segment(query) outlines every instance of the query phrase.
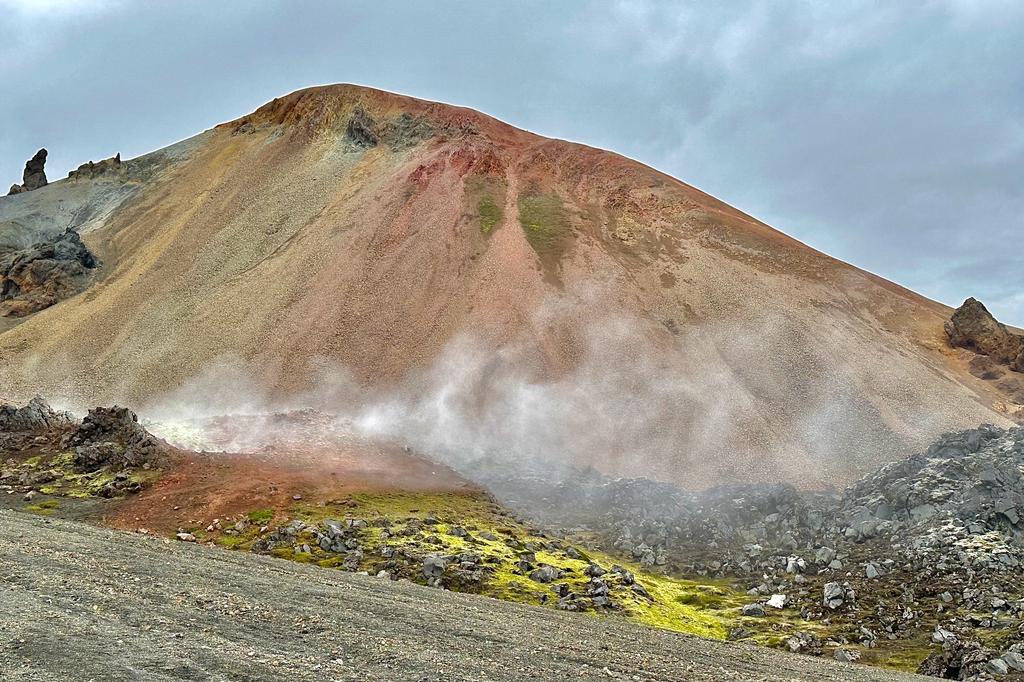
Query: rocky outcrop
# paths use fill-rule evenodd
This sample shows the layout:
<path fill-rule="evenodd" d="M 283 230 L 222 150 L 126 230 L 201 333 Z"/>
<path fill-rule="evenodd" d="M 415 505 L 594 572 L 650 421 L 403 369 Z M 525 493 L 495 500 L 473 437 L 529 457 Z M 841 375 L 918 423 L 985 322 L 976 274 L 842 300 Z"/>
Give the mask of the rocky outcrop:
<path fill-rule="evenodd" d="M 45 148 L 39 150 L 26 164 L 23 176 L 23 185 L 13 185 L 9 191 L 9 195 L 16 194 L 37 189 L 47 184 L 47 179 L 44 170 L 45 163 L 48 153 Z"/>
<path fill-rule="evenodd" d="M 984 648 L 976 641 L 962 641 L 953 636 L 944 646 L 942 651 L 934 652 L 918 667 L 918 674 L 945 679 L 962 680 L 977 680 L 992 679 L 985 673 L 1006 674 L 1007 670 L 1004 664 L 1001 668 L 994 661 L 1003 661 L 996 657 L 996 652 Z"/>
<path fill-rule="evenodd" d="M 21 407 L 7 404 L 0 404 L 0 432 L 35 432 L 49 429 L 66 427 L 74 423 L 74 418 L 68 413 L 53 410 L 42 398 L 37 396 Z"/>
<path fill-rule="evenodd" d="M 27 163 L 23 175 L 23 185 L 27 192 L 47 185 L 47 180 L 44 170 L 45 163 L 48 153 L 45 148 L 39 150 Z"/>
<path fill-rule="evenodd" d="M 30 502 L 40 495 L 77 498 L 94 497 L 112 498 L 140 492 L 153 475 L 139 473 L 139 469 L 148 471 L 165 465 L 174 448 L 155 437 L 139 424 L 136 415 L 124 407 L 93 408 L 81 422 L 70 413 L 55 411 L 39 396 L 22 406 L 0 404 L 0 492 L 24 494 L 23 501 Z"/>
<path fill-rule="evenodd" d="M 69 229 L 53 240 L 38 243 L 29 248 L 0 254 L 0 316 L 21 317 L 39 311 L 81 291 L 88 281 L 89 271 L 98 267 L 99 262 L 88 249 L 75 231 Z"/>
<path fill-rule="evenodd" d="M 78 428 L 68 437 L 68 444 L 74 448 L 76 466 L 88 470 L 110 465 L 134 467 L 157 463 L 167 449 L 166 445 L 151 434 L 139 424 L 137 415 L 126 408 L 116 406 L 109 408 L 95 408 L 90 410 Z"/>
<path fill-rule="evenodd" d="M 379 140 L 379 136 L 376 130 L 376 123 L 373 119 L 365 110 L 362 106 L 355 106 L 352 117 L 347 124 L 346 133 L 347 137 L 357 144 L 364 146 L 375 146 Z"/>
<path fill-rule="evenodd" d="M 963 670 L 995 674 L 1024 660 L 1009 644 L 1024 639 L 1024 596 L 1019 581 L 1024 559 L 1024 428 L 1003 429 L 987 425 L 971 430 L 945 434 L 920 454 L 884 466 L 844 490 L 804 491 L 789 485 L 743 484 L 691 492 L 643 479 L 611 479 L 586 471 L 547 476 L 485 478 L 500 470 L 481 467 L 480 480 L 503 501 L 532 521 L 549 527 L 592 530 L 607 545 L 643 566 L 660 566 L 670 574 L 728 579 L 744 583 L 751 600 L 741 611 L 748 618 L 770 618 L 777 610 L 820 625 L 828 636 L 827 647 L 798 633 L 783 642 L 794 651 L 849 659 L 848 645 L 867 649 L 901 647 L 935 630 L 934 645 L 944 645 L 921 666 L 926 673 L 956 677 Z M 1009 635 L 994 651 L 967 644 L 996 629 Z M 730 634 L 736 640 L 750 635 Z"/>
<path fill-rule="evenodd" d="M 71 179 L 90 178 L 120 170 L 122 164 L 119 152 L 114 156 L 104 160 L 97 162 L 90 161 L 79 166 L 78 169 L 71 171 L 68 176 Z"/>
<path fill-rule="evenodd" d="M 1024 373 L 1024 337 L 1010 332 L 1005 326 L 997 321 L 980 301 L 969 297 L 953 314 L 951 318 L 945 325 L 945 331 L 952 346 L 965 348 L 987 356 L 1000 363 L 1005 364 L 1015 371 Z"/>

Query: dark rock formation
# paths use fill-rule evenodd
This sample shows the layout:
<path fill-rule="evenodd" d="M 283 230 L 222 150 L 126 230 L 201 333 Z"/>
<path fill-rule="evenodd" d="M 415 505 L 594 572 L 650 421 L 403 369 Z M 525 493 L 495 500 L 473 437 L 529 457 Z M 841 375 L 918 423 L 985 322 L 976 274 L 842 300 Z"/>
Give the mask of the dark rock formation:
<path fill-rule="evenodd" d="M 964 642 L 954 638 L 946 645 L 942 651 L 933 652 L 920 665 L 916 671 L 920 674 L 940 678 L 957 680 L 980 679 L 992 679 L 982 675 L 992 672 L 989 666 L 989 661 L 995 657 L 996 652 L 984 648 L 976 641 Z"/>
<path fill-rule="evenodd" d="M 347 137 L 357 144 L 365 146 L 375 146 L 379 140 L 379 136 L 376 130 L 376 123 L 373 119 L 361 106 L 357 106 L 353 112 L 352 117 L 348 123 L 346 130 Z"/>
<path fill-rule="evenodd" d="M 110 408 L 95 408 L 90 410 L 78 428 L 69 437 L 67 444 L 74 447 L 76 467 L 88 470 L 111 464 L 132 467 L 157 463 L 168 447 L 138 423 L 137 415 L 126 408 L 115 406 Z"/>
<path fill-rule="evenodd" d="M 13 185 L 8 194 L 15 194 L 40 188 L 47 184 L 47 179 L 44 171 L 44 167 L 48 152 L 45 148 L 39 150 L 26 164 L 23 176 L 23 185 Z"/>
<path fill-rule="evenodd" d="M 42 398 L 37 396 L 22 407 L 6 404 L 0 404 L 0 432 L 36 432 L 54 428 L 60 428 L 74 424 L 74 419 L 69 413 L 54 411 Z"/>
<path fill-rule="evenodd" d="M 26 249 L 0 254 L 0 316 L 20 317 L 39 311 L 82 290 L 88 278 L 89 271 L 100 264 L 73 230 L 69 229 L 54 240 L 38 243 Z"/>
<path fill-rule="evenodd" d="M 816 654 L 851 645 L 867 648 L 901 646 L 935 627 L 935 613 L 943 630 L 954 630 L 962 643 L 994 631 L 1024 635 L 1024 595 L 1019 586 L 1024 557 L 1024 428 L 1003 429 L 985 425 L 976 429 L 943 435 L 923 453 L 884 466 L 842 491 L 804 491 L 788 485 L 747 484 L 691 492 L 643 479 L 611 479 L 586 471 L 516 475 L 489 464 L 477 470 L 477 480 L 530 521 L 550 527 L 594 532 L 603 544 L 643 565 L 663 566 L 672 574 L 744 581 L 752 601 L 741 612 L 747 617 L 770 618 L 777 608 L 821 624 L 829 636 L 828 644 L 796 633 L 783 644 L 794 651 Z M 1024 666 L 1024 651 L 1003 650 L 1016 639 L 1012 636 L 993 650 L 963 649 L 936 651 L 921 670 L 962 680 L 961 671 L 995 673 L 1004 663 Z M 933 636 L 935 646 L 947 640 Z"/>
<path fill-rule="evenodd" d="M 119 152 L 114 156 L 99 162 L 90 161 L 79 166 L 77 170 L 74 170 L 69 173 L 68 177 L 72 179 L 95 177 L 106 173 L 119 170 L 122 164 Z"/>
<path fill-rule="evenodd" d="M 844 534 L 855 541 L 879 535 L 910 534 L 919 546 L 935 545 L 951 527 L 963 528 L 966 534 L 980 534 L 994 531 L 1002 541 L 1019 548 L 1024 547 L 1024 475 L 1020 469 L 1024 459 L 1024 429 L 1006 430 L 983 424 L 979 429 L 944 435 L 924 452 L 885 466 L 862 479 L 845 491 L 838 517 L 848 524 Z M 995 553 L 995 540 L 988 546 Z"/>
<path fill-rule="evenodd" d="M 961 347 L 986 355 L 1000 363 L 1008 365 L 1015 371 L 1024 372 L 1024 337 L 1009 332 L 1006 327 L 994 318 L 980 301 L 969 297 L 953 314 L 951 318 L 944 326 L 951 345 Z"/>
<path fill-rule="evenodd" d="M 30 191 L 44 186 L 48 183 L 44 170 L 45 163 L 48 153 L 45 148 L 39 150 L 27 163 L 23 175 L 23 184 L 26 190 Z"/>
<path fill-rule="evenodd" d="M 23 493 L 26 502 L 40 494 L 76 497 L 95 496 L 110 498 L 136 493 L 143 489 L 145 480 L 132 473 L 134 468 L 150 469 L 164 465 L 173 451 L 171 446 L 153 436 L 139 424 L 135 414 L 125 408 L 116 407 L 91 409 L 84 420 L 79 421 L 70 413 L 55 411 L 37 396 L 23 406 L 0 404 L 0 490 Z"/>
<path fill-rule="evenodd" d="M 406 112 L 386 125 L 386 129 L 381 137 L 386 140 L 393 150 L 397 150 L 414 146 L 424 140 L 434 135 L 436 129 L 423 117 L 414 117 Z"/>

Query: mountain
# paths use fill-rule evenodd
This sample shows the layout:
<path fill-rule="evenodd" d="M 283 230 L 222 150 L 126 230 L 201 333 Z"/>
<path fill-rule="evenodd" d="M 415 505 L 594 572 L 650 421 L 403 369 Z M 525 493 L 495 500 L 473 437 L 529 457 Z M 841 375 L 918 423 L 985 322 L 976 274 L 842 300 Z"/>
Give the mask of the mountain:
<path fill-rule="evenodd" d="M 347 84 L 303 89 L 180 143 L 134 160 L 89 167 L 73 177 L 0 200 L 0 248 L 20 249 L 74 227 L 100 263 L 85 291 L 26 317 L 0 320 L 0 391 L 11 400 L 42 393 L 73 405 L 118 401 L 140 409 L 171 403 L 222 412 L 260 404 L 359 404 L 359 423 L 443 458 L 490 456 L 593 465 L 609 473 L 652 476 L 692 487 L 727 480 L 788 480 L 804 485 L 845 482 L 881 463 L 922 448 L 939 433 L 988 421 L 1005 426 L 993 388 L 974 376 L 942 331 L 951 309 L 806 246 L 691 186 L 617 154 L 529 133 L 470 110 Z"/>

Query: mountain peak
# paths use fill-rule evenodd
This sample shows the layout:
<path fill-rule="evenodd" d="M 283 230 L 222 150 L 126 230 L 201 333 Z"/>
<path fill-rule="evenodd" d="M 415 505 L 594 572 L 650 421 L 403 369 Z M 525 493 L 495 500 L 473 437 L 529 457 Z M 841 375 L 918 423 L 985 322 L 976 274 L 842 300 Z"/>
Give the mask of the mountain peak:
<path fill-rule="evenodd" d="M 445 136 L 482 134 L 503 143 L 540 138 L 472 109 L 420 99 L 360 85 L 342 83 L 304 88 L 272 100 L 248 115 L 217 127 L 246 131 L 271 126 L 286 126 L 297 139 L 311 139 L 327 135 L 347 135 L 358 143 L 371 145 L 392 134 L 400 140 L 441 134 Z"/>

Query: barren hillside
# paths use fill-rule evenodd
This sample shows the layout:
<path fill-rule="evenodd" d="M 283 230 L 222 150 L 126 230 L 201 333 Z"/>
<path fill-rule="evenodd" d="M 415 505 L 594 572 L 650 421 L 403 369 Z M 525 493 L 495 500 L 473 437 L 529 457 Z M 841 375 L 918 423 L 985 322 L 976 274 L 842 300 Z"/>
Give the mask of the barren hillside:
<path fill-rule="evenodd" d="M 0 321 L 0 393 L 17 400 L 40 392 L 76 405 L 118 401 L 140 408 L 188 398 L 182 387 L 231 377 L 220 398 L 228 411 L 243 391 L 261 402 L 298 404 L 356 400 L 386 405 L 388 434 L 448 457 L 462 449 L 503 449 L 508 457 L 566 458 L 614 472 L 654 476 L 691 486 L 727 479 L 785 479 L 804 483 L 843 482 L 881 462 L 920 448 L 940 432 L 1004 419 L 989 407 L 994 399 L 947 345 L 942 327 L 950 309 L 818 252 L 689 186 L 614 153 L 530 134 L 476 112 L 354 86 L 309 88 L 275 100 L 249 115 L 124 165 L 116 173 L 74 178 L 0 200 L 0 243 L 21 243 L 74 226 L 103 265 L 87 291 L 19 321 Z"/>

